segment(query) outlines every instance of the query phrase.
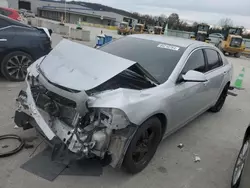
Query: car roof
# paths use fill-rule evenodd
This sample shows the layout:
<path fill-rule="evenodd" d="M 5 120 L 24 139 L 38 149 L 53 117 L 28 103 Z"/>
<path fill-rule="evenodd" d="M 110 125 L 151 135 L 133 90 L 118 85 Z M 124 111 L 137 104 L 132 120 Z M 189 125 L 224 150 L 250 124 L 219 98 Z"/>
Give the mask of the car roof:
<path fill-rule="evenodd" d="M 6 10 L 13 11 L 17 12 L 17 10 L 15 9 L 3 7 L 0 7 L 1 8 Z"/>
<path fill-rule="evenodd" d="M 130 35 L 127 37 L 132 37 L 140 39 L 150 40 L 152 41 L 161 42 L 174 45 L 180 46 L 185 48 L 193 44 L 199 44 L 203 46 L 210 46 L 210 45 L 204 42 L 202 42 L 194 40 L 183 38 L 169 36 L 161 35 L 142 34 L 136 34 L 138 35 Z"/>
<path fill-rule="evenodd" d="M 14 26 L 12 25 L 25 27 L 31 28 L 32 27 L 28 25 L 21 22 L 19 22 L 6 16 L 0 14 L 0 19 L 3 20 L 7 21 L 10 25 L 11 27 L 11 25 Z"/>

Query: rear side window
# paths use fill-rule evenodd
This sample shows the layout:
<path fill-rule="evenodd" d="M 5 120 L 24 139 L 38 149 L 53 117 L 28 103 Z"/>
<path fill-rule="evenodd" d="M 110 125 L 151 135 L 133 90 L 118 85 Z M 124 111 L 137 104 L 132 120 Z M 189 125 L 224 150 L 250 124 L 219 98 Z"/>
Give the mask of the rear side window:
<path fill-rule="evenodd" d="M 219 56 L 218 52 L 214 50 L 210 49 L 205 49 L 206 55 L 207 55 L 208 71 L 212 70 L 222 65 L 222 62 L 220 57 Z"/>
<path fill-rule="evenodd" d="M 193 70 L 204 73 L 205 71 L 205 62 L 204 55 L 202 51 L 203 50 L 197 50 L 195 51 L 191 54 L 184 67 L 182 71 L 182 74 L 186 74 L 189 70 Z"/>
<path fill-rule="evenodd" d="M 0 8 L 0 14 L 5 15 L 3 16 L 7 16 L 11 15 L 12 12 L 4 9 Z"/>

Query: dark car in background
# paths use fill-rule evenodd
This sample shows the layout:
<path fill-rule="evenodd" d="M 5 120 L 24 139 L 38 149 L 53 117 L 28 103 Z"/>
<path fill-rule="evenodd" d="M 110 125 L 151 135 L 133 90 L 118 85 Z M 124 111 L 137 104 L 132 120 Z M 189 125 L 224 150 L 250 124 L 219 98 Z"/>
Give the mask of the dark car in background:
<path fill-rule="evenodd" d="M 0 15 L 0 69 L 3 76 L 12 81 L 23 81 L 27 73 L 27 67 L 33 62 L 39 58 L 47 54 L 51 51 L 51 30 L 44 28 L 38 28 L 27 25 L 9 18 L 5 16 Z"/>
<path fill-rule="evenodd" d="M 249 125 L 245 133 L 242 145 L 236 161 L 235 166 L 233 172 L 232 180 L 231 184 L 231 188 L 249 188 L 250 186 L 250 125 Z"/>

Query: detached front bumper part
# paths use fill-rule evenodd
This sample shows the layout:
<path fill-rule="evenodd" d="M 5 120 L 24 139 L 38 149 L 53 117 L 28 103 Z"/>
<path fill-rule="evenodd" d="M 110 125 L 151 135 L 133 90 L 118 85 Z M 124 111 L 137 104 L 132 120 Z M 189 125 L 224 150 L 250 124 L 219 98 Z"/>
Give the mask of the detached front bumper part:
<path fill-rule="evenodd" d="M 41 130 L 36 122 L 33 117 L 30 116 L 23 112 L 16 111 L 15 114 L 14 120 L 15 124 L 19 127 L 21 127 L 25 130 L 32 128 L 35 128 L 39 134 L 46 142 L 49 146 L 54 147 L 56 145 L 64 143 L 56 136 L 51 140 L 48 140 L 48 139 Z"/>
<path fill-rule="evenodd" d="M 19 95 L 16 101 L 18 110 L 15 112 L 15 116 L 14 120 L 17 126 L 21 127 L 25 130 L 33 127 L 44 137 L 53 145 L 55 140 L 57 140 L 56 143 L 58 143 L 58 140 L 67 145 L 68 149 L 72 152 L 77 154 L 83 148 L 87 155 L 89 151 L 88 144 L 83 145 L 79 142 L 77 138 L 73 133 L 74 128 L 68 126 L 64 123 L 59 120 L 60 119 L 54 118 L 52 119 L 50 115 L 46 112 L 38 108 L 35 103 L 32 96 L 31 91 L 28 86 L 26 92 L 22 90 Z M 86 135 L 85 137 L 81 137 L 83 143 L 87 137 Z"/>

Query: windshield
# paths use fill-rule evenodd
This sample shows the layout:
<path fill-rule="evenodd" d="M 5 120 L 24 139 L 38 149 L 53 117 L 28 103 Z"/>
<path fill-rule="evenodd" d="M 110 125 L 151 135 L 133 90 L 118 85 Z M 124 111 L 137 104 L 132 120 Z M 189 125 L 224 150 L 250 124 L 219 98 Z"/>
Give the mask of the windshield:
<path fill-rule="evenodd" d="M 206 32 L 210 29 L 208 28 L 210 27 L 201 25 L 198 27 L 198 31 L 204 31 Z"/>
<path fill-rule="evenodd" d="M 129 60 L 137 62 L 160 83 L 164 83 L 168 79 L 182 55 L 185 50 L 185 48 L 178 46 L 150 40 L 141 39 L 133 37 L 124 37 L 100 48 L 100 50 Z"/>
<path fill-rule="evenodd" d="M 125 28 L 129 25 L 122 23 L 121 23 L 120 26 L 120 28 Z"/>
<path fill-rule="evenodd" d="M 0 19 L 2 20 L 6 20 L 4 21 L 8 22 L 9 25 L 13 25 L 25 27 L 31 27 L 29 28 L 33 27 L 28 25 L 15 20 L 5 16 L 0 15 Z"/>
<path fill-rule="evenodd" d="M 242 34 L 242 29 L 238 28 L 232 28 L 230 29 L 229 30 L 229 34 L 240 35 Z"/>

